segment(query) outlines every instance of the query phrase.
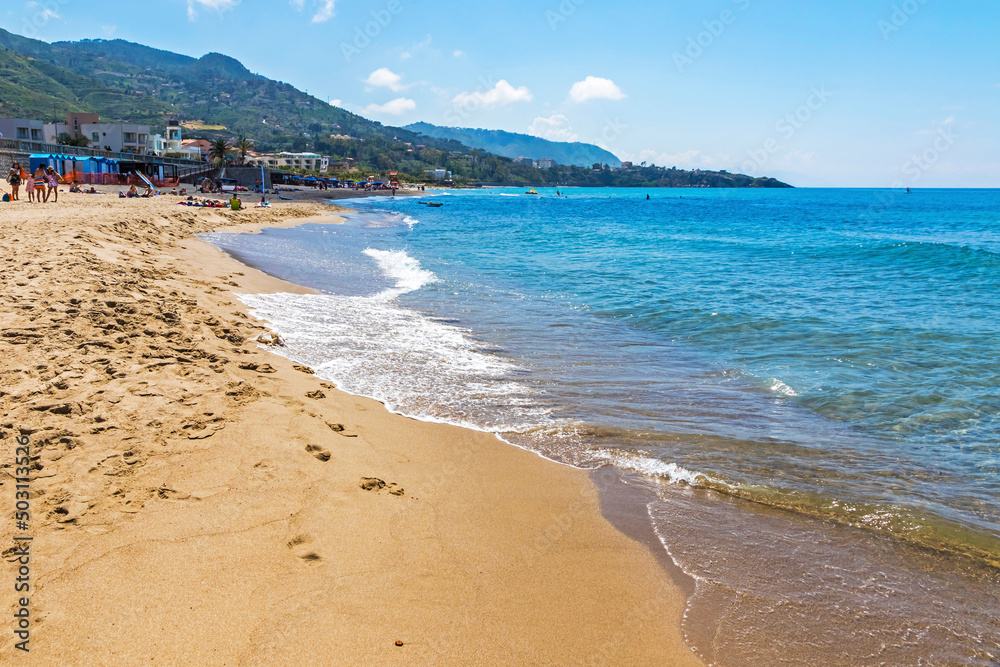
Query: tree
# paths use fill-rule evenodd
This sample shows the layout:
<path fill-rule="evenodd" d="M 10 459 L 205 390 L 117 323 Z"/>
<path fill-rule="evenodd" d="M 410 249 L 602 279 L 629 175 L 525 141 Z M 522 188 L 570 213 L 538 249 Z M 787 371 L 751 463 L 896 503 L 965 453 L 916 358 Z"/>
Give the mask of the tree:
<path fill-rule="evenodd" d="M 57 138 L 57 144 L 81 147 L 87 147 L 90 145 L 90 141 L 85 136 L 81 135 L 74 137 L 66 133 L 60 133 Z"/>
<path fill-rule="evenodd" d="M 231 147 L 228 140 L 223 138 L 211 140 L 208 155 L 210 159 L 217 162 L 221 165 L 226 159 L 231 150 Z"/>
<path fill-rule="evenodd" d="M 238 138 L 235 144 L 235 149 L 240 157 L 240 164 L 245 163 L 247 154 L 254 149 L 254 142 L 245 136 L 241 134 Z"/>

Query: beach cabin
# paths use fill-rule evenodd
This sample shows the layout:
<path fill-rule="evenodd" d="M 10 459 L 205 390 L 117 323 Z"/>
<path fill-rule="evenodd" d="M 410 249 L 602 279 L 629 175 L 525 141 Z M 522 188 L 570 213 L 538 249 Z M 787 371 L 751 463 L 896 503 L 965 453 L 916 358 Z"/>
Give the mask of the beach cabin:
<path fill-rule="evenodd" d="M 118 182 L 118 161 L 110 158 L 55 154 L 36 153 L 29 156 L 29 167 L 32 173 L 40 166 L 44 168 L 52 167 L 55 172 L 59 174 L 62 180 L 67 183 L 106 184 Z"/>
<path fill-rule="evenodd" d="M 68 183 L 93 184 L 117 184 L 119 180 L 119 169 L 117 160 L 101 157 L 84 157 L 74 156 L 72 163 L 72 170 L 63 174 L 63 180 Z"/>

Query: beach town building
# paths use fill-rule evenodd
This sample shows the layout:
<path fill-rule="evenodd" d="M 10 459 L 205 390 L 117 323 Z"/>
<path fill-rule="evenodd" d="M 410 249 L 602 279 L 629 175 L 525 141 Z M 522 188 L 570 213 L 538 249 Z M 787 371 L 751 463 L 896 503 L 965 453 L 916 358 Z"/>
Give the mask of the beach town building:
<path fill-rule="evenodd" d="M 444 169 L 433 169 L 431 170 L 425 170 L 425 173 L 431 178 L 435 180 L 446 180 L 452 178 L 452 172 Z"/>
<path fill-rule="evenodd" d="M 554 159 L 544 158 L 537 161 L 537 167 L 540 169 L 549 169 L 553 168 L 558 165 Z"/>
<path fill-rule="evenodd" d="M 329 171 L 340 173 L 357 171 L 354 158 L 346 158 L 342 161 L 329 163 L 328 170 Z"/>
<path fill-rule="evenodd" d="M 0 119 L 0 132 L 3 138 L 15 140 L 40 142 L 44 141 L 44 125 L 43 121 L 26 119 Z"/>
<path fill-rule="evenodd" d="M 190 151 L 197 150 L 202 159 L 206 160 L 211 148 L 211 144 L 208 140 L 202 139 L 182 139 L 182 147 L 185 149 Z"/>
<path fill-rule="evenodd" d="M 621 168 L 627 170 L 627 169 L 631 169 L 633 167 L 633 163 L 629 161 L 625 161 L 623 162 L 622 163 Z"/>
<path fill-rule="evenodd" d="M 522 156 L 519 156 L 513 159 L 514 163 L 519 165 L 531 167 L 536 167 L 535 162 L 533 159 Z"/>
<path fill-rule="evenodd" d="M 330 167 L 330 159 L 315 153 L 300 153 L 282 152 L 275 154 L 258 154 L 248 158 L 248 164 L 274 169 L 288 168 L 320 171 Z"/>
<path fill-rule="evenodd" d="M 164 135 L 157 134 L 150 137 L 149 144 L 149 151 L 159 156 L 181 157 L 197 161 L 203 159 L 202 148 L 197 145 L 185 145 L 182 134 L 181 124 L 175 120 L 168 120 Z"/>
<path fill-rule="evenodd" d="M 44 124 L 45 142 L 53 144 L 58 143 L 58 138 L 63 134 L 73 137 L 82 136 L 90 141 L 90 147 L 111 152 L 142 154 L 149 154 L 150 125 L 145 125 L 122 123 L 82 123 L 75 125 L 68 123 Z"/>
<path fill-rule="evenodd" d="M 82 125 L 92 125 L 100 123 L 100 119 L 98 114 L 88 113 L 77 113 L 71 112 L 66 114 L 66 123 L 69 128 L 68 134 L 74 138 L 81 136 L 81 131 Z"/>

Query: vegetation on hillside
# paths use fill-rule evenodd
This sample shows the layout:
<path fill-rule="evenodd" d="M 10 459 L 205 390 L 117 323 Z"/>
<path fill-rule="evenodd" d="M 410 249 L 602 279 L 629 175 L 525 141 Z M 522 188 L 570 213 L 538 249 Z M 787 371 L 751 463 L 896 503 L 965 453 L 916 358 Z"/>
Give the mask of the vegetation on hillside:
<path fill-rule="evenodd" d="M 216 160 L 224 141 L 243 156 L 252 149 L 260 152 L 309 151 L 331 156 L 333 163 L 343 165 L 349 157 L 354 171 L 342 166 L 344 176 L 376 174 L 385 178 L 391 172 L 408 181 L 426 181 L 428 170 L 443 168 L 452 172 L 456 184 L 493 183 L 527 184 L 725 187 L 770 186 L 778 182 L 716 172 L 697 173 L 651 167 L 627 171 L 573 167 L 540 170 L 512 163 L 511 159 L 470 147 L 452 139 L 431 137 L 403 128 L 389 127 L 332 106 L 287 84 L 249 72 L 238 60 L 215 52 L 197 59 L 119 40 L 88 40 L 50 44 L 21 37 L 0 29 L 0 117 L 24 117 L 61 122 L 67 112 L 97 112 L 105 122 L 129 122 L 150 124 L 153 133 L 164 132 L 168 117 L 202 128 L 185 136 L 217 142 Z M 617 158 L 605 151 L 597 162 L 616 164 Z"/>
<path fill-rule="evenodd" d="M 595 163 L 620 164 L 620 160 L 611 152 L 595 145 L 576 142 L 554 142 L 534 136 L 503 131 L 452 127 L 443 127 L 422 122 L 405 126 L 405 128 L 429 137 L 455 140 L 465 145 L 509 158 L 526 157 L 534 160 L 549 158 L 562 165 L 589 166 Z"/>

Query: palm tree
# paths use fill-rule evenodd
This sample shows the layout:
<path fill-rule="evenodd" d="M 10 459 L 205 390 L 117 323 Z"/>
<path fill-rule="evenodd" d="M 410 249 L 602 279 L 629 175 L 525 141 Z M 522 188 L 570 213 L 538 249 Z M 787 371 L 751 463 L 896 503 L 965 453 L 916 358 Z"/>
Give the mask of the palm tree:
<path fill-rule="evenodd" d="M 254 142 L 244 135 L 240 135 L 235 143 L 234 147 L 240 157 L 240 164 L 245 163 L 247 154 L 254 149 Z"/>
<path fill-rule="evenodd" d="M 226 158 L 231 151 L 231 147 L 228 140 L 223 138 L 219 138 L 211 141 L 208 153 L 210 159 L 217 162 L 221 165 L 225 162 Z"/>

